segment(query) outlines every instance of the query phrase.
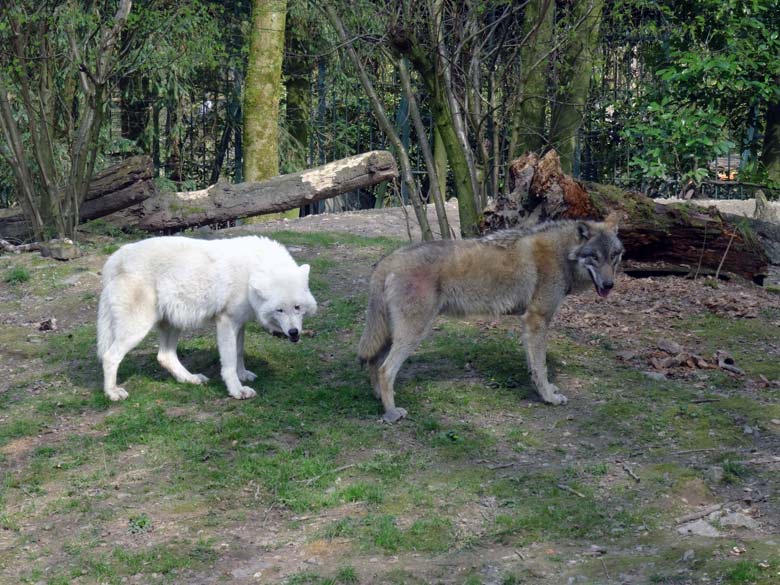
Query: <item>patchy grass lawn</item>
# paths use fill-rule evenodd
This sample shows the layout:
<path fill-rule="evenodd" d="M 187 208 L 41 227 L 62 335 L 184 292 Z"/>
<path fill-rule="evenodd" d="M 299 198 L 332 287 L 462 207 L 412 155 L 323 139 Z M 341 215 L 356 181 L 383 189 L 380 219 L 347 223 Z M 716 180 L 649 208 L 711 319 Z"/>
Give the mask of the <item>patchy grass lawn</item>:
<path fill-rule="evenodd" d="M 780 582 L 778 463 L 770 458 L 780 453 L 780 389 L 770 383 L 780 378 L 780 312 L 771 307 L 749 320 L 695 314 L 678 319 L 672 328 L 646 310 L 646 299 L 619 297 L 631 339 L 650 339 L 677 331 L 702 352 L 728 349 L 746 376 L 731 376 L 719 370 L 697 370 L 695 379 L 655 380 L 616 357 L 623 343 L 606 329 L 557 318 L 550 348 L 551 371 L 571 402 L 563 408 L 541 405 L 530 386 L 517 317 L 494 322 L 445 318 L 399 375 L 397 400 L 411 416 L 394 427 L 378 423 L 381 409 L 354 354 L 363 321 L 370 264 L 401 243 L 392 239 L 290 232 L 277 234 L 299 260 L 312 263 L 312 287 L 321 311 L 304 325 L 314 333 L 295 346 L 250 326 L 246 339 L 247 366 L 258 374 L 256 399 L 230 400 L 220 379 L 214 332 L 206 330 L 187 335 L 179 345 L 183 363 L 213 380 L 203 387 L 178 384 L 156 364 L 156 341 L 152 336 L 124 360 L 118 377 L 131 396 L 117 405 L 103 397 L 94 328 L 101 264 L 116 245 L 96 237 L 86 257 L 63 265 L 31 255 L 0 258 L 0 359 L 0 583 L 254 583 L 339 584 L 364 583 L 680 583 L 767 584 Z M 681 535 L 677 518 L 718 503 L 756 521 L 749 527 L 719 526 L 721 537 Z M 587 295 L 572 306 L 576 311 L 611 311 L 611 305 Z M 39 332 L 37 324 L 53 316 L 59 321 L 57 331 Z M 653 291 L 665 295 L 661 280 Z"/>

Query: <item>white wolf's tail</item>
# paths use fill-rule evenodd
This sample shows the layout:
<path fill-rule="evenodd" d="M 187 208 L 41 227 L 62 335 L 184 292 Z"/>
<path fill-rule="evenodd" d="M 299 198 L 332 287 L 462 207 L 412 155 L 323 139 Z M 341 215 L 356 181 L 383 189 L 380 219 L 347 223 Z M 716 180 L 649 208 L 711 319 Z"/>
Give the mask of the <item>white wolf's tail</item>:
<path fill-rule="evenodd" d="M 99 303 L 97 325 L 97 357 L 102 360 L 103 356 L 113 342 L 113 329 L 111 323 L 111 319 L 107 291 L 104 287 Z"/>
<path fill-rule="evenodd" d="M 388 311 L 385 295 L 385 280 L 387 276 L 379 265 L 371 277 L 369 288 L 369 296 L 366 320 L 366 325 L 358 345 L 358 357 L 363 362 L 370 361 L 379 355 L 392 341 Z"/>
<path fill-rule="evenodd" d="M 114 340 L 112 321 L 110 307 L 110 295 L 111 283 L 115 276 L 119 260 L 117 251 L 108 259 L 103 268 L 103 286 L 99 302 L 97 325 L 97 352 L 98 358 L 102 360 L 104 354 L 112 344 Z"/>

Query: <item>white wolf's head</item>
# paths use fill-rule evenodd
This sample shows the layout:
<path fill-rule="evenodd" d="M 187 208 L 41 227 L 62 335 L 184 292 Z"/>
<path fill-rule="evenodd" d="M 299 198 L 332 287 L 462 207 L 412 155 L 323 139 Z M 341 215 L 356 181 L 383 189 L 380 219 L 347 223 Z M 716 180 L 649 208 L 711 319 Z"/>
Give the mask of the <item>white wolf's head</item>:
<path fill-rule="evenodd" d="M 250 303 L 260 324 L 271 333 L 285 335 L 293 342 L 299 341 L 304 315 L 316 313 L 317 304 L 308 287 L 309 265 L 303 265 L 281 274 L 258 273 L 251 275 L 249 283 L 249 295 Z"/>

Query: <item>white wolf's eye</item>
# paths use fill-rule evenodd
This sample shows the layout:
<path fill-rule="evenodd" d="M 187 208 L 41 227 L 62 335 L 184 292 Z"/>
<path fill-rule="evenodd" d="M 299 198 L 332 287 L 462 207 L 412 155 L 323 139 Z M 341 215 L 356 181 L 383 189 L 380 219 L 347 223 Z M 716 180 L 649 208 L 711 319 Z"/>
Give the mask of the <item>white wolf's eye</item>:
<path fill-rule="evenodd" d="M 294 309 L 297 311 L 300 310 L 300 305 L 295 305 Z"/>
<path fill-rule="evenodd" d="M 285 311 L 281 308 L 280 308 L 278 309 L 277 310 L 278 313 L 282 313 Z"/>

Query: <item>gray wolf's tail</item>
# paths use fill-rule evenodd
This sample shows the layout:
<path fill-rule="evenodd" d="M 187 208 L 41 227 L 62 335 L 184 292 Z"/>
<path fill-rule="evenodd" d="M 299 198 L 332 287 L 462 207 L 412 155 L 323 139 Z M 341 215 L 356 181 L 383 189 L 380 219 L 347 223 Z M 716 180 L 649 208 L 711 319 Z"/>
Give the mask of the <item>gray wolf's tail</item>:
<path fill-rule="evenodd" d="M 365 328 L 358 345 L 358 356 L 362 363 L 369 362 L 380 354 L 391 343 L 391 336 L 389 318 L 385 295 L 385 280 L 386 276 L 379 266 L 372 275 L 369 287 L 369 296 Z"/>

